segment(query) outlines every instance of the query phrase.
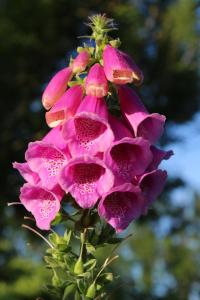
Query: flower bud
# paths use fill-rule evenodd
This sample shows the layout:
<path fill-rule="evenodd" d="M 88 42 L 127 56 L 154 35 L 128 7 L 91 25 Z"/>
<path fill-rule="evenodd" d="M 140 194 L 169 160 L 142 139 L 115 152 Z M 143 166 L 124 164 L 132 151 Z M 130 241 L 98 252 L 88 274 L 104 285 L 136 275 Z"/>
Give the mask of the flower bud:
<path fill-rule="evenodd" d="M 83 273 L 84 272 L 84 268 L 82 259 L 80 256 L 75 264 L 74 269 L 74 273 L 78 275 Z"/>
<path fill-rule="evenodd" d="M 132 82 L 137 85 L 141 84 L 143 80 L 143 74 L 142 72 L 135 63 L 128 55 L 121 51 L 109 45 L 107 45 L 104 50 L 103 53 L 103 58 L 104 68 L 105 74 L 108 80 L 117 84 L 123 84 L 132 83 Z"/>
<path fill-rule="evenodd" d="M 96 63 L 96 64 L 92 66 L 90 70 L 86 79 L 86 85 L 85 83 L 86 90 L 86 94 L 91 96 L 95 96 L 99 98 L 106 96 L 108 92 L 108 83 L 106 78 L 105 75 L 103 67 L 98 63 Z"/>
<path fill-rule="evenodd" d="M 96 294 L 96 286 L 94 281 L 89 287 L 87 291 L 86 296 L 87 297 L 91 299 L 95 299 L 94 298 Z"/>
<path fill-rule="evenodd" d="M 78 73 L 83 72 L 86 68 L 89 62 L 90 56 L 89 52 L 86 50 L 84 50 L 80 52 L 74 60 L 71 67 L 72 67 L 73 74 L 74 73 Z"/>
<path fill-rule="evenodd" d="M 56 73 L 52 79 L 50 81 L 43 93 L 42 98 L 42 103 L 45 109 L 50 109 L 55 103 L 64 93 L 67 87 L 67 85 L 72 76 L 72 70 L 69 66 L 68 68 L 65 68 Z"/>

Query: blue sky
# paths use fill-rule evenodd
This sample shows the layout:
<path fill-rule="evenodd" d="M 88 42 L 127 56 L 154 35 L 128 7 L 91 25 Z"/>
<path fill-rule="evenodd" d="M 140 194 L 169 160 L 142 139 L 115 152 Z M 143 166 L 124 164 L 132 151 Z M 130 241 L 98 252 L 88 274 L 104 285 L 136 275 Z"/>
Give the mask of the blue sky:
<path fill-rule="evenodd" d="M 168 172 L 169 176 L 175 177 L 179 176 L 185 181 L 187 185 L 193 189 L 200 191 L 200 112 L 198 112 L 191 121 L 183 124 L 185 125 L 169 124 L 169 133 L 172 137 L 176 139 L 176 142 L 168 145 L 166 149 L 172 149 L 175 155 L 168 160 L 162 163 L 162 168 L 165 168 Z"/>

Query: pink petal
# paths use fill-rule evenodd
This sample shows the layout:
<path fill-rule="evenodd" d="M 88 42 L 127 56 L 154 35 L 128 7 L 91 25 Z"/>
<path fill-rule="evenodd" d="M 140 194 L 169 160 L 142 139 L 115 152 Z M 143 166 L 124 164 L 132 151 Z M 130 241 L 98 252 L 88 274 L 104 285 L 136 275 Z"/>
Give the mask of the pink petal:
<path fill-rule="evenodd" d="M 77 109 L 81 102 L 83 95 L 83 90 L 81 85 L 75 85 L 66 91 L 63 95 L 47 113 L 46 111 L 46 121 L 49 127 L 55 127 L 63 123 L 63 121 L 68 119 L 73 116 L 76 112 Z"/>
<path fill-rule="evenodd" d="M 70 157 L 67 142 L 66 144 L 66 140 L 64 140 L 62 133 L 62 128 L 61 126 L 57 126 L 49 131 L 46 136 L 42 139 L 42 143 L 43 142 L 47 144 L 52 144 L 50 145 L 54 146 L 63 152 L 68 157 Z"/>
<path fill-rule="evenodd" d="M 108 92 L 108 83 L 106 78 L 105 75 L 103 67 L 98 63 L 94 64 L 89 71 L 88 76 L 87 75 L 85 86 L 87 95 L 95 96 L 100 98 L 106 96 Z"/>
<path fill-rule="evenodd" d="M 168 160 L 172 155 L 174 155 L 173 151 L 172 150 L 166 151 L 159 149 L 156 147 L 152 145 L 151 147 L 151 151 L 153 155 L 153 159 L 150 164 L 148 168 L 148 171 L 151 171 L 157 169 L 157 168 L 162 161 L 164 158 L 164 160 Z"/>
<path fill-rule="evenodd" d="M 139 179 L 139 185 L 143 193 L 145 199 L 144 212 L 146 212 L 148 208 L 152 203 L 154 201 L 155 201 L 162 191 L 166 182 L 167 177 L 167 173 L 166 171 L 158 170 L 153 170 L 153 171 L 143 174 Z"/>
<path fill-rule="evenodd" d="M 50 144 L 43 142 L 35 141 L 37 142 L 30 143 L 26 152 L 25 155 L 26 160 L 30 168 L 40 176 L 42 183 L 42 185 L 46 188 L 51 190 L 52 189 L 58 184 L 58 176 L 63 166 L 67 162 L 67 158 L 64 154 L 64 153 L 54 146 Z"/>
<path fill-rule="evenodd" d="M 74 60 L 71 67 L 72 67 L 73 73 L 78 73 L 83 72 L 86 68 L 89 62 L 90 56 L 89 52 L 86 50 L 84 50 L 80 52 Z"/>
<path fill-rule="evenodd" d="M 138 85 L 142 84 L 143 78 L 143 74 L 142 72 L 135 63 L 128 55 L 109 45 L 107 45 L 104 50 L 103 53 L 103 57 L 104 69 L 106 76 L 108 80 L 117 84 L 124 84 L 133 82 Z"/>
<path fill-rule="evenodd" d="M 113 133 L 108 123 L 100 117 L 93 113 L 83 112 L 78 114 L 73 118 L 69 119 L 63 126 L 63 137 L 68 143 L 69 148 L 72 155 L 76 155 L 88 153 L 94 155 L 99 152 L 103 152 L 108 149 L 111 143 L 114 139 Z"/>
<path fill-rule="evenodd" d="M 65 68 L 56 73 L 50 81 L 46 88 L 45 88 L 44 92 L 42 96 L 42 101 L 43 105 L 47 110 L 51 108 L 54 104 L 64 93 L 67 88 L 67 85 L 70 80 L 72 76 L 72 70 L 69 66 L 68 68 Z"/>
<path fill-rule="evenodd" d="M 121 110 L 128 121 L 134 130 L 135 136 L 144 138 L 149 140 L 150 142 L 155 143 L 160 137 L 163 133 L 164 129 L 164 124 L 166 119 L 165 116 L 155 113 L 149 114 L 137 95 L 133 90 L 127 87 L 122 87 L 122 86 L 118 88 L 120 103 Z"/>
<path fill-rule="evenodd" d="M 115 140 L 119 140 L 125 137 L 129 137 L 133 138 L 134 137 L 126 126 L 118 119 L 114 116 L 110 114 L 109 117 L 109 123 L 114 134 Z"/>
<path fill-rule="evenodd" d="M 92 96 L 86 96 L 81 103 L 77 110 L 77 113 L 84 112 L 89 112 L 97 114 L 100 117 L 107 121 L 108 119 L 108 111 L 106 103 L 104 99 L 105 98 L 99 98 Z"/>
<path fill-rule="evenodd" d="M 132 178 L 136 175 L 142 174 L 146 169 L 149 164 L 152 160 L 152 154 L 150 150 L 150 144 L 148 141 L 141 138 L 132 138 L 126 137 L 110 145 L 110 148 L 106 152 L 105 157 L 105 161 L 108 166 L 113 172 L 116 177 L 117 183 L 127 182 L 131 182 Z"/>
<path fill-rule="evenodd" d="M 78 204 L 83 208 L 90 208 L 94 206 L 103 193 L 107 192 L 113 185 L 114 178 L 112 173 L 101 160 L 97 158 L 84 155 L 85 156 L 78 157 L 71 160 L 68 163 L 62 170 L 60 175 L 59 182 L 61 186 L 66 193 L 70 192 L 75 199 Z"/>
<path fill-rule="evenodd" d="M 21 175 L 27 182 L 31 184 L 36 185 L 41 181 L 40 178 L 37 173 L 33 172 L 30 168 L 27 162 L 23 163 L 14 162 L 13 164 L 13 168 L 17 169 Z"/>
<path fill-rule="evenodd" d="M 53 220 L 60 209 L 60 202 L 55 194 L 49 191 L 42 187 L 32 185 L 28 183 L 21 188 L 20 192 L 20 200 L 26 209 L 32 213 L 36 221 L 36 224 L 40 229 L 45 230 L 49 230 L 51 221 Z"/>
<path fill-rule="evenodd" d="M 137 218 L 141 215 L 143 206 L 143 199 L 140 188 L 133 185 L 129 183 L 125 183 L 125 184 L 112 188 L 109 192 L 104 195 L 101 200 L 98 207 L 98 211 L 99 215 L 105 219 L 117 232 L 121 232 L 123 230 L 128 226 L 131 221 Z"/>

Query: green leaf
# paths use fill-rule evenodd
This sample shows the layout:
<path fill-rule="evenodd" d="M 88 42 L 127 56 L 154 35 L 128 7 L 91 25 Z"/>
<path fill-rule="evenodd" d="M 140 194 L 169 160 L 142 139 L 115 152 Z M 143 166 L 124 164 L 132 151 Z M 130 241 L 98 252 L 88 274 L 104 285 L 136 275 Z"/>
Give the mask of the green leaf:
<path fill-rule="evenodd" d="M 78 291 L 76 291 L 74 300 L 81 300 L 81 296 L 79 295 Z"/>
<path fill-rule="evenodd" d="M 62 213 L 58 212 L 55 218 L 51 223 L 53 226 L 54 224 L 54 226 L 59 224 L 62 223 L 63 220 Z"/>
<path fill-rule="evenodd" d="M 96 250 L 94 246 L 92 244 L 88 243 L 84 244 L 86 245 L 86 249 L 89 254 L 93 254 Z"/>
<path fill-rule="evenodd" d="M 72 232 L 71 230 L 68 231 L 67 229 L 64 234 L 64 239 L 66 242 L 68 246 L 70 241 L 71 240 Z"/>
<path fill-rule="evenodd" d="M 84 294 L 85 292 L 85 287 L 83 279 L 77 279 L 77 285 L 81 294 Z"/>
<path fill-rule="evenodd" d="M 51 243 L 52 244 L 54 244 L 52 245 L 56 247 L 58 242 L 59 242 L 59 237 L 56 233 L 52 233 L 48 235 L 50 236 L 48 238 Z"/>
<path fill-rule="evenodd" d="M 97 262 L 96 259 L 91 259 L 84 264 L 84 268 L 85 268 L 87 272 L 90 271 L 95 268 Z"/>
<path fill-rule="evenodd" d="M 55 268 L 58 267 L 58 263 L 55 259 L 50 256 L 44 256 L 44 259 L 46 263 L 50 265 L 51 268 Z"/>
<path fill-rule="evenodd" d="M 76 287 L 76 285 L 75 284 L 71 284 L 69 285 L 65 288 L 64 293 L 62 299 L 63 300 L 68 300 L 68 296 L 73 293 Z"/>

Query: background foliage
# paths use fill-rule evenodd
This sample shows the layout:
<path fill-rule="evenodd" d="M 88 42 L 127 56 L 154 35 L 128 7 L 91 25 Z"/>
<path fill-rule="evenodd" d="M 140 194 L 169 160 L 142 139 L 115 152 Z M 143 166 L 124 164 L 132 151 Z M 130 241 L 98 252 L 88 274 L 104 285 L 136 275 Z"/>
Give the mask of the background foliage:
<path fill-rule="evenodd" d="M 0 250 L 0 300 L 33 300 L 39 296 L 49 300 L 43 289 L 43 283 L 48 280 L 48 273 L 42 266 L 41 258 L 45 248 L 44 242 L 20 228 L 25 211 L 22 207 L 7 208 L 6 203 L 18 200 L 19 187 L 22 183 L 20 177 L 11 167 L 11 161 L 23 161 L 23 154 L 29 141 L 40 138 L 48 129 L 44 122 L 44 113 L 40 101 L 43 88 L 54 72 L 66 64 L 73 51 L 80 42 L 76 37 L 87 33 L 87 28 L 82 24 L 87 20 L 87 16 L 96 13 L 105 13 L 116 20 L 120 30 L 113 35 L 119 35 L 122 41 L 122 48 L 134 57 L 145 73 L 145 81 L 140 93 L 149 109 L 165 114 L 168 118 L 167 131 L 161 142 L 164 147 L 177 141 L 172 124 L 188 124 L 199 108 L 199 19 L 200 5 L 198 1 L 186 0 L 139 0 L 85 0 L 1 0 L 0 5 L 0 71 L 1 99 L 0 103 L 1 119 L 1 129 L 0 133 L 1 149 L 0 155 L 1 163 L 0 183 L 1 187 Z M 134 233 L 132 238 L 119 248 L 121 259 L 113 267 L 120 276 L 116 285 L 112 287 L 110 299 L 121 299 L 125 300 L 138 299 L 185 299 L 196 300 L 200 299 L 200 239 L 200 205 L 198 191 L 192 190 L 184 195 L 186 200 L 177 204 L 173 197 L 181 186 L 188 185 L 183 180 L 181 173 L 178 177 L 172 176 L 161 198 L 154 205 L 148 216 L 136 222 L 128 231 Z M 98 254 L 103 258 L 103 253 Z"/>

